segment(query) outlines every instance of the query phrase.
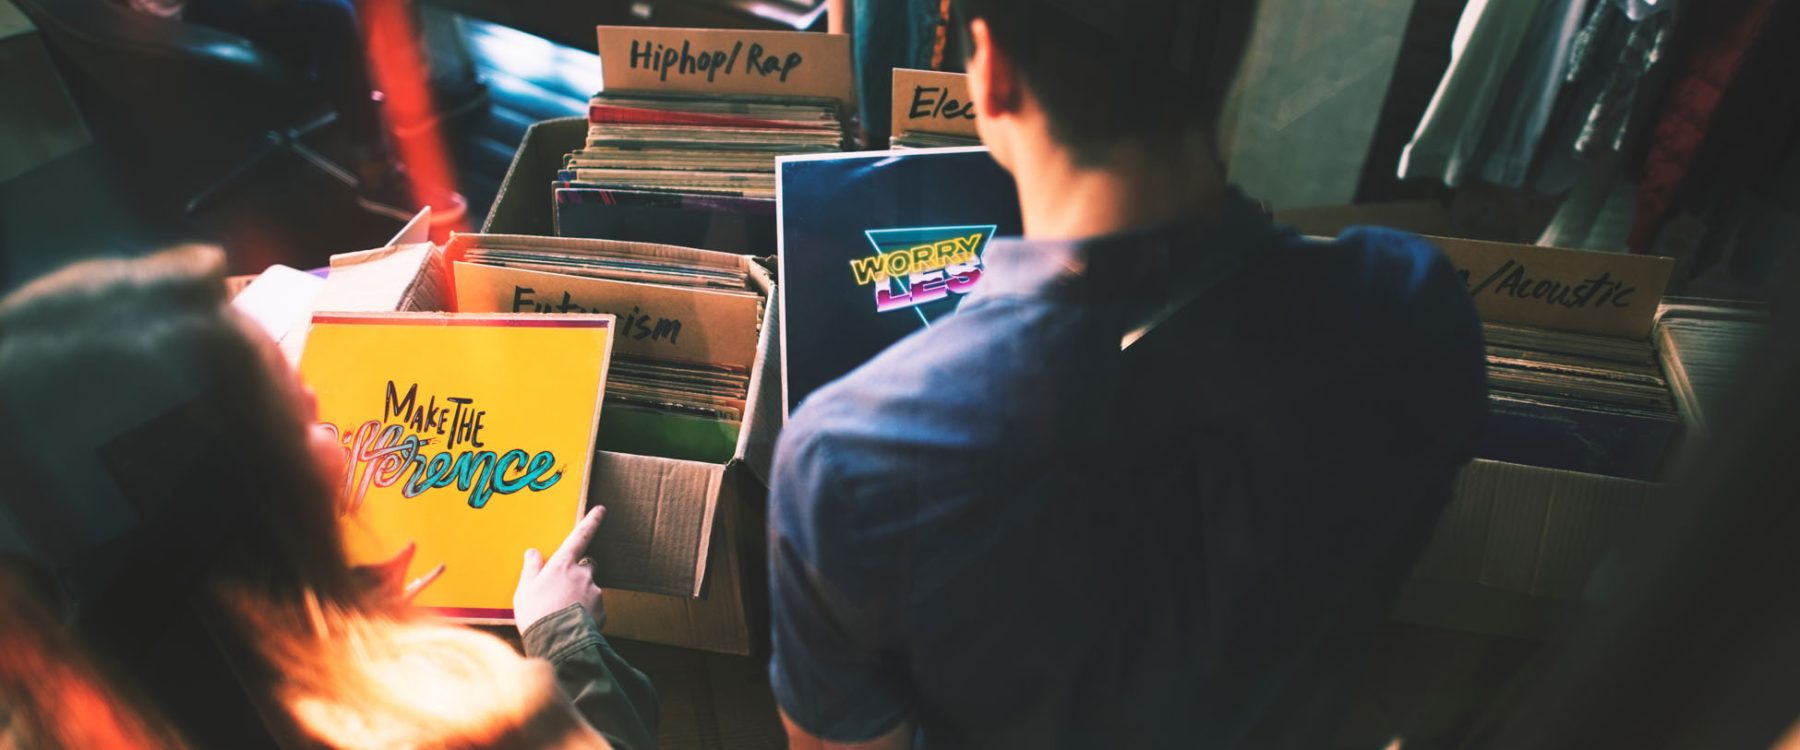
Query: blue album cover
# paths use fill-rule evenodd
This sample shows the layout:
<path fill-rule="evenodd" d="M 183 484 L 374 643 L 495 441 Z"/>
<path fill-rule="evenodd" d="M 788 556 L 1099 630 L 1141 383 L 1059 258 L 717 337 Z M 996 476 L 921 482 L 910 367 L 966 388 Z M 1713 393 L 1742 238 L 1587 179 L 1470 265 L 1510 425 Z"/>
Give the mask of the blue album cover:
<path fill-rule="evenodd" d="M 954 312 L 962 299 L 980 284 L 983 253 L 994 236 L 1018 236 L 1022 230 L 1014 184 L 1009 174 L 978 147 L 782 157 L 778 162 L 779 271 L 785 411 L 791 412 L 810 393 L 859 366 L 896 341 Z"/>
<path fill-rule="evenodd" d="M 1682 424 L 1676 415 L 1558 404 L 1552 402 L 1494 394 L 1490 396 L 1488 425 L 1476 445 L 1475 457 L 1512 463 L 1646 481 L 1660 481 L 1664 462 L 1678 438 Z"/>

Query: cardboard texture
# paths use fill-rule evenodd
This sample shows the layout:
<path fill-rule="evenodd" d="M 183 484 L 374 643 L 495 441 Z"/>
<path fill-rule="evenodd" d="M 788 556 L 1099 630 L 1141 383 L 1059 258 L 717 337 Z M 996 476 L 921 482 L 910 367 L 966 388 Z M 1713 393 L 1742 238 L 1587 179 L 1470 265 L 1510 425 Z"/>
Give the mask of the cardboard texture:
<path fill-rule="evenodd" d="M 974 106 L 968 89 L 967 78 L 965 74 L 902 68 L 894 68 L 892 83 L 891 133 L 922 132 L 977 137 Z"/>
<path fill-rule="evenodd" d="M 748 369 L 753 359 L 760 301 L 754 297 L 581 277 L 541 271 L 497 267 L 458 262 L 453 267 L 459 311 L 471 312 L 544 312 L 538 305 L 578 307 L 582 310 L 608 312 L 621 316 L 619 352 L 693 363 L 727 364 Z M 654 332 L 671 326 L 636 326 L 645 321 L 672 321 L 674 335 L 659 335 Z"/>
<path fill-rule="evenodd" d="M 621 318 L 617 352 L 694 363 L 724 364 L 748 370 L 754 360 L 761 299 L 699 289 L 683 289 L 530 270 L 454 262 L 455 309 L 466 312 L 542 312 L 542 305 L 612 313 Z M 466 236 L 460 235 L 451 243 L 466 242 Z M 741 256 L 731 256 L 735 260 L 748 262 Z M 658 333 L 673 329 L 673 335 Z"/>
<path fill-rule="evenodd" d="M 440 249 L 428 242 L 409 243 L 332 256 L 327 281 L 316 302 L 317 310 L 340 312 L 357 311 L 431 311 L 447 309 L 448 288 Z"/>
<path fill-rule="evenodd" d="M 703 579 L 708 550 L 707 539 L 711 529 L 723 474 L 721 468 L 697 462 L 666 463 L 656 458 L 601 451 L 596 454 L 589 496 L 590 502 L 607 505 L 607 516 L 589 553 L 598 570 L 605 571 L 612 587 L 635 591 L 682 596 L 698 596 Z M 631 502 L 627 498 L 654 498 L 654 502 Z M 689 581 L 688 587 L 671 586 L 670 581 Z"/>
<path fill-rule="evenodd" d="M 855 111 L 849 36 L 838 34 L 710 29 L 601 26 L 597 28 L 603 87 L 605 92 L 668 92 L 828 98 L 837 100 L 843 113 Z"/>
<path fill-rule="evenodd" d="M 555 550 L 579 517 L 588 496 L 590 468 L 616 321 L 609 315 L 489 315 L 387 312 L 315 314 L 299 370 L 317 394 L 320 422 L 333 430 L 345 452 L 343 484 L 345 545 L 354 563 L 385 561 L 410 542 L 418 546 L 407 581 L 422 575 L 439 563 L 446 565 L 445 573 L 414 600 L 418 606 L 461 621 L 509 622 L 520 552 L 528 548 Z M 542 368 L 557 374 L 521 389 L 519 382 Z M 596 572 L 602 586 L 620 585 L 604 567 Z M 655 560 L 673 554 L 659 549 L 644 555 Z"/>
<path fill-rule="evenodd" d="M 764 533 L 760 510 L 766 489 L 738 466 L 709 467 L 719 478 L 712 537 L 706 558 L 706 588 L 702 597 L 672 596 L 612 588 L 605 593 L 608 617 L 604 633 L 612 637 L 739 655 L 749 655 L 760 636 L 756 630 L 764 620 L 762 590 Z M 638 481 L 659 477 L 664 473 L 661 468 L 640 467 Z M 596 490 L 595 499 L 604 502 Z"/>
<path fill-rule="evenodd" d="M 1594 334 L 1643 339 L 1648 337 L 1674 264 L 1671 258 L 1585 251 L 1439 237 L 1430 237 L 1462 274 L 1483 320 Z"/>
<path fill-rule="evenodd" d="M 567 117 L 540 121 L 529 126 L 519 148 L 516 152 L 481 228 L 481 233 L 543 236 L 556 236 L 553 183 L 567 153 L 581 146 L 585 141 L 588 125 L 586 117 Z"/>
<path fill-rule="evenodd" d="M 1659 484 L 1478 459 L 1461 471 L 1452 498 L 1414 571 L 1413 578 L 1429 581 L 1473 583 L 1507 592 L 1562 599 L 1579 599 L 1590 575 L 1627 521 L 1644 510 Z"/>

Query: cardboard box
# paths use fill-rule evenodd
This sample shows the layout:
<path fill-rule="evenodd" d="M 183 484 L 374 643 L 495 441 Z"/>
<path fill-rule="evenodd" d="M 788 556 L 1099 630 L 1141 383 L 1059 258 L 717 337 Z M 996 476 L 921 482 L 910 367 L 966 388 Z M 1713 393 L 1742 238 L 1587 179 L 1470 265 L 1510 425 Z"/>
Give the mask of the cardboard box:
<path fill-rule="evenodd" d="M 1580 599 L 1587 580 L 1628 520 L 1644 511 L 1659 485 L 1654 483 L 1477 459 L 1459 474 L 1451 504 L 1441 516 L 1436 531 L 1418 561 L 1413 577 L 1421 580 L 1471 583 L 1530 596 Z"/>
<path fill-rule="evenodd" d="M 585 143 L 588 123 L 585 117 L 568 117 L 540 121 L 529 126 L 516 152 L 481 228 L 483 234 L 505 234 L 555 236 L 552 185 L 566 155 Z"/>
<path fill-rule="evenodd" d="M 584 145 L 589 122 L 581 116 L 540 121 L 529 127 L 482 227 L 482 233 L 595 238 L 674 245 L 725 252 L 765 256 L 775 254 L 776 221 L 774 201 L 688 199 L 672 194 L 648 194 L 629 191 L 555 191 L 555 182 L 565 155 Z M 757 211 L 726 210 L 718 204 L 739 204 L 756 203 Z M 643 200 L 620 200 L 621 196 Z"/>
<path fill-rule="evenodd" d="M 1396 621 L 1472 633 L 1539 640 L 1553 636 L 1584 594 L 1588 582 L 1631 521 L 1651 506 L 1662 484 L 1477 459 L 1460 473 L 1453 495 L 1411 576 L 1392 604 L 1389 616 Z"/>
<path fill-rule="evenodd" d="M 609 505 L 610 513 L 593 556 L 599 564 L 612 565 L 614 578 L 637 578 L 633 588 L 667 589 L 669 571 L 688 571 L 685 591 L 654 594 L 611 587 L 606 593 L 608 620 L 605 631 L 609 636 L 730 654 L 749 655 L 760 641 L 767 587 L 762 585 L 766 486 L 776 435 L 781 424 L 779 358 L 775 356 L 780 329 L 772 279 L 758 266 L 751 279 L 768 298 L 750 353 L 752 365 L 746 409 L 737 444 L 729 461 L 712 463 L 597 451 L 589 484 L 589 500 Z M 386 247 L 334 257 L 332 274 L 317 306 L 320 311 L 345 305 L 332 300 L 375 298 L 392 309 L 418 308 L 420 299 L 449 309 L 446 252 L 419 252 L 398 237 Z M 671 538 L 670 531 L 679 527 L 696 531 L 684 538 Z M 733 260 L 749 265 L 755 261 L 736 255 Z"/>
<path fill-rule="evenodd" d="M 714 356 L 745 359 L 750 365 L 749 391 L 736 447 L 729 461 L 713 463 L 598 450 L 590 484 L 590 501 L 608 505 L 610 513 L 591 554 L 599 565 L 630 566 L 637 579 L 630 590 L 615 588 L 607 590 L 607 635 L 745 656 L 752 651 L 751 615 L 759 606 L 750 599 L 763 589 L 746 585 L 745 576 L 761 576 L 763 539 L 762 510 L 775 439 L 780 425 L 779 314 L 772 277 L 753 258 L 670 247 L 661 250 L 674 254 L 702 255 L 739 264 L 766 301 L 750 339 L 704 335 L 698 326 L 682 338 L 683 354 L 711 361 Z M 444 254 L 453 269 L 466 248 L 478 241 L 477 235 L 453 235 Z M 537 237 L 513 240 L 574 247 L 609 245 L 604 241 Z M 589 280 L 557 274 L 530 274 L 534 283 L 561 278 L 576 286 Z M 620 336 L 615 353 L 646 344 Z M 695 307 L 674 297 L 664 301 L 676 307 Z M 717 312 L 736 324 L 736 311 Z M 683 582 L 693 587 L 687 591 L 675 591 Z M 599 309 L 623 316 L 630 311 Z M 656 294 L 671 294 L 671 290 L 653 289 Z"/>

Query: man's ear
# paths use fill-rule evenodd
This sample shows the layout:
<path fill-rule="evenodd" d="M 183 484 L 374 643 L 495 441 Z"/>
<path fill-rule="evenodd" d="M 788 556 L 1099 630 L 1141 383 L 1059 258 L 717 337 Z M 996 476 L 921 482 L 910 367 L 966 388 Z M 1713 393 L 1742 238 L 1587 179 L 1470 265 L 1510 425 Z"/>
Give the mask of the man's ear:
<path fill-rule="evenodd" d="M 994 46 L 986 19 L 974 18 L 969 23 L 969 37 L 971 52 L 965 66 L 971 95 L 976 105 L 977 120 L 1002 117 L 1017 113 L 1020 104 L 1022 82 L 1017 68 L 1005 51 Z"/>

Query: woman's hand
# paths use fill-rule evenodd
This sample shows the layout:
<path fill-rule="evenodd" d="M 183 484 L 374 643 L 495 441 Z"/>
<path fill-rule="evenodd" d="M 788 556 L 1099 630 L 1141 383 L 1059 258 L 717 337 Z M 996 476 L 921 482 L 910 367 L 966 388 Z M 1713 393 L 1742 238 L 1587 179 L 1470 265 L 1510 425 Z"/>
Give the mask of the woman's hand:
<path fill-rule="evenodd" d="M 579 604 L 590 612 L 597 625 L 604 626 L 605 616 L 602 591 L 595 583 L 591 562 L 584 554 L 595 535 L 604 515 L 604 506 L 596 506 L 587 513 L 553 554 L 546 561 L 537 549 L 527 549 L 518 585 L 513 598 L 514 620 L 521 635 L 540 619 L 573 604 Z"/>

